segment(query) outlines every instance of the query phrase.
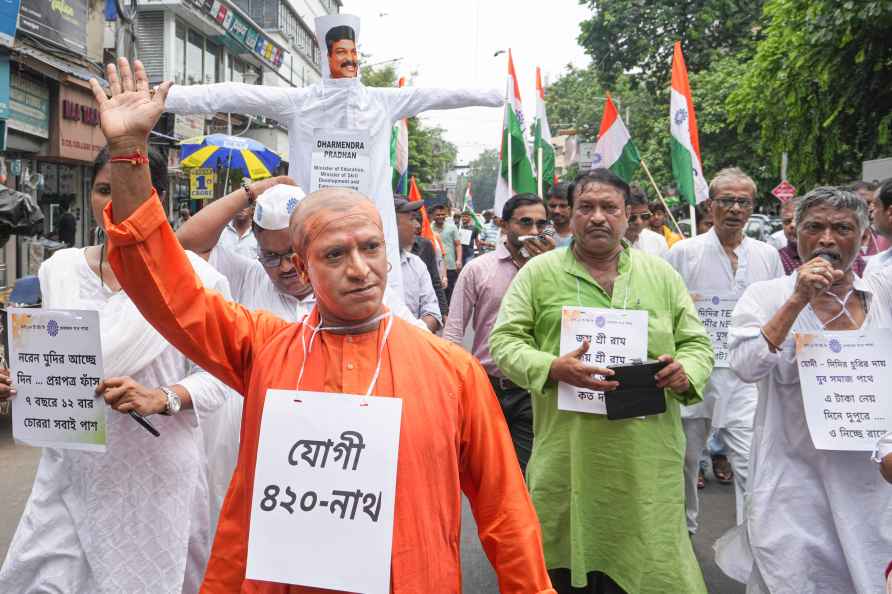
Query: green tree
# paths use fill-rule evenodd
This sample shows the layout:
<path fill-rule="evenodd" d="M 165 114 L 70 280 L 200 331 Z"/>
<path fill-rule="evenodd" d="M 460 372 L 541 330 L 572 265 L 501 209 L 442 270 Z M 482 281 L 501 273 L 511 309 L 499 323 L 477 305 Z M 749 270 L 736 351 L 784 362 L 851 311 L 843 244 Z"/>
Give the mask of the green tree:
<path fill-rule="evenodd" d="M 859 177 L 862 160 L 887 155 L 891 152 L 892 101 L 892 0 L 841 1 L 837 0 L 765 0 L 766 39 L 759 43 L 755 58 L 746 70 L 738 89 L 729 98 L 727 104 L 733 123 L 742 128 L 755 125 L 759 131 L 757 149 L 776 162 L 783 151 L 788 151 L 790 156 L 789 177 L 799 187 L 808 188 L 816 184 L 841 182 Z"/>
<path fill-rule="evenodd" d="M 445 130 L 439 127 L 426 127 L 416 118 L 408 118 L 407 123 L 409 146 L 408 175 L 415 176 L 421 190 L 425 190 L 423 185 L 441 180 L 457 158 L 457 147 L 445 138 Z M 395 67 L 393 63 L 379 66 L 362 66 L 361 71 L 361 79 L 364 85 L 371 87 L 396 87 L 398 79 Z"/>
<path fill-rule="evenodd" d="M 478 212 L 484 210 L 494 208 L 494 197 L 499 165 L 499 157 L 497 149 L 486 149 L 478 155 L 478 157 L 469 163 L 469 172 L 467 178 L 470 182 L 475 208 Z M 464 195 L 465 184 L 458 184 L 456 191 Z M 462 197 L 458 197 L 459 203 Z"/>
<path fill-rule="evenodd" d="M 592 18 L 582 22 L 578 41 L 592 57 L 595 70 L 603 83 L 613 87 L 624 73 L 636 72 L 633 84 L 643 83 L 653 92 L 668 83 L 674 41 L 681 41 L 684 47 L 687 66 L 692 73 L 706 68 L 716 59 L 752 47 L 759 37 L 762 0 L 580 0 L 592 9 Z"/>

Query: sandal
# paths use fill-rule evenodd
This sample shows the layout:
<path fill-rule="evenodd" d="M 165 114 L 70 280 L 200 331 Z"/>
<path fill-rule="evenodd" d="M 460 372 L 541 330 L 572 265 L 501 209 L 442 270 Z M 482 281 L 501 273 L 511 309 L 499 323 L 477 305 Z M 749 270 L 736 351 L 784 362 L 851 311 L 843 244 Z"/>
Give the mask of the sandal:
<path fill-rule="evenodd" d="M 720 483 L 725 484 L 733 483 L 734 478 L 734 474 L 730 464 L 725 455 L 717 455 L 712 457 L 712 462 L 713 474 Z"/>
<path fill-rule="evenodd" d="M 702 468 L 700 468 L 698 472 L 697 487 L 698 490 L 701 490 L 705 488 L 705 474 Z"/>

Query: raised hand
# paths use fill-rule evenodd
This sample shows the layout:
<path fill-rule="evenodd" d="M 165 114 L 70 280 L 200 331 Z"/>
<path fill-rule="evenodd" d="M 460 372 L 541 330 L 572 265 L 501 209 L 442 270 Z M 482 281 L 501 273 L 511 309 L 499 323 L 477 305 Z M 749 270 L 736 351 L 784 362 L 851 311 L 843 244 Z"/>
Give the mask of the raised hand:
<path fill-rule="evenodd" d="M 172 83 L 168 81 L 150 91 L 147 74 L 140 60 L 134 60 L 132 71 L 127 58 L 118 58 L 117 64 L 107 64 L 106 71 L 111 96 L 109 98 L 96 79 L 91 79 L 90 84 L 99 107 L 101 128 L 113 153 L 117 147 L 124 151 L 136 148 L 145 147 L 149 133 L 157 122 L 164 109 L 165 98 Z"/>

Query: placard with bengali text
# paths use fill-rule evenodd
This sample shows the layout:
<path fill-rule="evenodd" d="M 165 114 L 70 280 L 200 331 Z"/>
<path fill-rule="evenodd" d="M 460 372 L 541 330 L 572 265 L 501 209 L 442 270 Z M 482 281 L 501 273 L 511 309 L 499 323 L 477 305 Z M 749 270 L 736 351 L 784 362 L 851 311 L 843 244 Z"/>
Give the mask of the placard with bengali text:
<path fill-rule="evenodd" d="M 253 488 L 246 575 L 252 579 L 371 594 L 389 594 L 396 479 L 402 399 L 300 391 L 268 390 L 264 405 Z"/>
<path fill-rule="evenodd" d="M 581 356 L 584 363 L 600 367 L 629 364 L 635 361 L 643 361 L 647 359 L 648 312 L 643 310 L 631 310 L 564 306 L 562 310 L 560 354 L 564 355 L 575 350 L 586 340 L 590 343 L 589 351 Z M 606 415 L 606 404 L 604 400 L 604 392 L 585 389 L 561 382 L 558 385 L 558 410 Z"/>
<path fill-rule="evenodd" d="M 892 368 L 889 360 L 892 353 L 892 330 L 872 330 L 867 332 L 858 331 L 807 333 L 796 334 L 796 358 L 806 419 L 815 448 L 820 450 L 871 451 L 888 430 L 892 421 Z"/>
<path fill-rule="evenodd" d="M 730 329 L 732 313 L 739 297 L 737 293 L 732 292 L 690 293 L 699 318 L 703 324 L 711 340 L 715 357 L 714 367 L 729 367 L 728 334 Z"/>
<path fill-rule="evenodd" d="M 16 397 L 12 399 L 13 438 L 32 446 L 105 452 L 106 448 L 107 407 L 103 399 L 94 393 L 103 375 L 99 319 L 96 311 L 38 309 L 34 308 L 9 308 L 7 315 L 11 379 L 17 391 Z"/>

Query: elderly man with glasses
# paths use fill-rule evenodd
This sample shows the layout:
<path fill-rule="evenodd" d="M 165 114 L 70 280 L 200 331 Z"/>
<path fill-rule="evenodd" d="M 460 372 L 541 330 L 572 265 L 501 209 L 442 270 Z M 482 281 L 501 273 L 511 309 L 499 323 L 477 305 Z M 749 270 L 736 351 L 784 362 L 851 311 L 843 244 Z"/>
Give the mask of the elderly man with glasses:
<path fill-rule="evenodd" d="M 747 237 L 743 231 L 752 212 L 757 188 L 753 179 L 737 168 L 726 168 L 717 173 L 710 184 L 710 211 L 715 225 L 708 232 L 676 243 L 665 258 L 682 276 L 689 291 L 703 298 L 718 298 L 724 312 L 730 312 L 743 291 L 754 282 L 773 279 L 785 275 L 778 251 L 766 243 Z M 743 522 L 743 508 L 753 423 L 757 398 L 756 386 L 741 381 L 729 367 L 725 348 L 720 348 L 716 358 L 716 364 L 706 388 L 703 402 L 683 409 L 682 418 L 687 441 L 685 459 L 686 516 L 689 533 L 695 533 L 698 528 L 699 497 L 697 487 L 700 456 L 709 435 L 710 423 L 728 453 L 734 476 L 738 523 Z M 727 342 L 728 319 L 711 315 L 718 310 L 708 306 L 697 309 L 703 319 L 720 341 Z"/>
<path fill-rule="evenodd" d="M 797 355 L 797 334 L 830 331 L 866 331 L 892 328 L 892 280 L 888 275 L 860 279 L 851 269 L 868 229 L 867 204 L 854 193 L 839 188 L 819 187 L 806 194 L 797 205 L 795 215 L 798 249 L 804 263 L 790 276 L 755 283 L 746 290 L 733 311 L 729 342 L 731 367 L 743 381 L 758 383 L 758 399 L 752 445 L 745 526 L 735 532 L 739 538 L 724 537 L 716 558 L 737 559 L 737 564 L 719 564 L 739 579 L 748 580 L 748 594 L 878 593 L 884 590 L 883 570 L 892 555 L 892 534 L 889 529 L 891 493 L 866 452 L 817 450 L 807 427 L 804 399 L 822 398 L 820 394 L 803 392 Z M 738 544 L 747 545 L 752 558 L 740 559 Z M 884 362 L 890 354 L 878 349 L 876 359 Z"/>

